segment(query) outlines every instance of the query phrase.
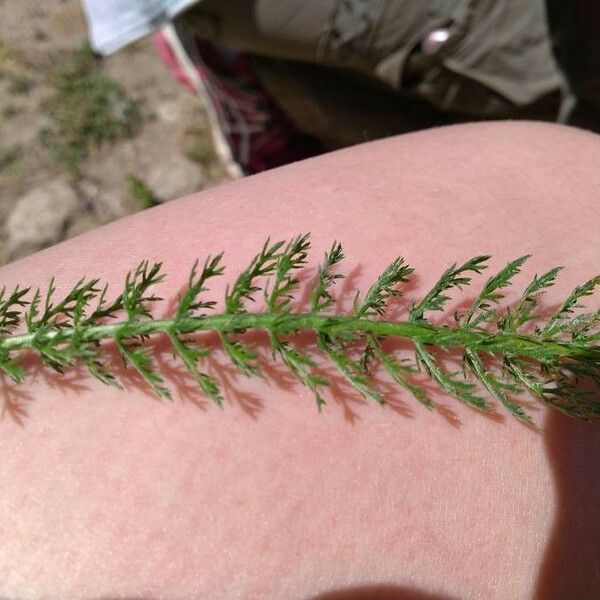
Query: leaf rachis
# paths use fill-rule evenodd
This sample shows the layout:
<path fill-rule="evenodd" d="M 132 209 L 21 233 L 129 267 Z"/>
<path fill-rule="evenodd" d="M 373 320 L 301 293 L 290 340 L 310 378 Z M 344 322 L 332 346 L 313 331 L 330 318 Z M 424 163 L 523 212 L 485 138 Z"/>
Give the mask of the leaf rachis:
<path fill-rule="evenodd" d="M 305 233 L 287 241 L 266 242 L 248 266 L 226 290 L 223 311 L 216 313 L 217 301 L 205 297 L 211 279 L 224 274 L 223 254 L 207 257 L 201 269 L 196 261 L 172 315 L 159 319 L 153 316 L 151 307 L 162 300 L 154 291 L 165 277 L 161 263 L 142 262 L 126 276 L 122 291 L 111 303 L 107 301 L 108 287 L 96 279 L 80 279 L 63 298 L 56 300 L 56 284 L 52 278 L 45 293 L 18 286 L 11 291 L 0 288 L 0 371 L 14 384 L 23 383 L 29 371 L 19 360 L 22 354 L 35 352 L 45 364 L 62 374 L 80 362 L 102 384 L 121 386 L 106 357 L 104 341 L 112 341 L 122 358 L 159 397 L 172 396 L 147 344 L 148 337 L 163 334 L 201 391 L 220 407 L 224 401 L 219 382 L 201 367 L 201 361 L 211 353 L 197 335 L 207 331 L 215 332 L 228 359 L 246 376 L 261 376 L 257 351 L 241 334 L 254 329 L 266 331 L 274 359 L 279 359 L 314 396 L 319 409 L 326 403 L 322 391 L 331 381 L 319 372 L 313 353 L 320 353 L 358 394 L 382 404 L 386 398 L 378 388 L 372 372 L 375 366 L 429 410 L 435 406 L 424 387 L 410 377 L 415 370 L 386 349 L 385 339 L 402 339 L 412 347 L 417 364 L 442 390 L 475 409 L 485 411 L 492 407 L 482 393 L 487 393 L 516 418 L 529 423 L 530 418 L 515 397 L 524 390 L 551 407 L 577 418 L 600 417 L 600 309 L 574 314 L 583 299 L 591 297 L 600 284 L 600 274 L 575 288 L 543 324 L 535 313 L 541 295 L 554 284 L 561 268 L 556 267 L 531 280 L 515 304 L 500 312 L 503 291 L 523 267 L 529 255 L 512 260 L 486 281 L 463 315 L 456 315 L 454 325 L 438 325 L 428 321 L 427 312 L 445 310 L 450 291 L 471 285 L 471 275 L 482 273 L 490 257 L 481 255 L 447 269 L 424 297 L 410 302 L 407 320 L 385 320 L 387 306 L 399 296 L 414 270 L 400 257 L 391 262 L 361 299 L 357 292 L 353 314 L 331 314 L 335 283 L 344 276 L 337 271 L 345 256 L 340 242 L 334 242 L 324 258 L 309 296 L 309 308 L 305 313 L 295 309 L 294 297 L 302 285 L 298 272 L 308 264 L 310 237 Z M 433 349 L 454 350 L 463 356 L 463 373 L 448 371 Z M 312 351 L 296 346 L 293 336 L 302 330 L 316 333 L 316 346 Z M 265 308 L 251 313 L 248 306 L 264 288 Z M 580 387 L 582 379 L 592 383 L 592 391 Z M 502 366 L 501 372 L 487 365 L 491 362 Z M 534 321 L 535 329 L 522 327 Z"/>

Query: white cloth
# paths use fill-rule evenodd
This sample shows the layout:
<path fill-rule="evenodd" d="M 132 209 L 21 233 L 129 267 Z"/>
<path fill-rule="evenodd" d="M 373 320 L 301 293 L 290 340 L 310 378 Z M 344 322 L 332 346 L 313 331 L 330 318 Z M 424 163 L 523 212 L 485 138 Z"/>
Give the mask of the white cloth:
<path fill-rule="evenodd" d="M 197 3 L 201 0 L 82 0 L 84 10 L 88 24 L 91 44 L 96 51 L 106 55 L 116 51 L 128 44 L 152 32 L 166 23 L 193 4 Z"/>

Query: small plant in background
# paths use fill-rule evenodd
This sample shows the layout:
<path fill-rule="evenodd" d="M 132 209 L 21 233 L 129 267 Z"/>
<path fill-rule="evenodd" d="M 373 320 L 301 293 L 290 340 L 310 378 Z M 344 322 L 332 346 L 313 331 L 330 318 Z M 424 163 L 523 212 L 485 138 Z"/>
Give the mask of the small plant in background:
<path fill-rule="evenodd" d="M 23 72 L 30 69 L 18 54 L 6 47 L 0 42 L 0 82 L 2 86 L 2 92 L 0 96 L 4 101 L 0 113 L 3 118 L 9 120 L 23 111 L 23 99 L 18 97 L 27 96 L 34 86 L 34 80 Z"/>
<path fill-rule="evenodd" d="M 24 95 L 28 93 L 31 89 L 33 85 L 33 81 L 29 78 L 22 75 L 12 74 L 7 75 L 8 83 L 8 90 L 11 94 L 20 95 Z"/>
<path fill-rule="evenodd" d="M 199 164 L 204 167 L 208 167 L 216 162 L 216 155 L 214 150 L 210 133 L 207 128 L 191 127 L 186 132 L 186 142 L 187 147 L 185 151 L 185 156 L 194 162 Z"/>
<path fill-rule="evenodd" d="M 34 83 L 31 78 L 19 72 L 17 66 L 21 66 L 16 54 L 0 42 L 0 63 L 4 67 L 0 69 L 0 80 L 5 83 L 7 91 L 12 95 L 25 95 L 30 91 Z M 6 63 L 6 69 L 5 67 L 3 63 Z"/>
<path fill-rule="evenodd" d="M 4 148 L 0 147 L 0 173 L 18 161 L 21 156 L 22 152 L 22 148 L 18 145 L 14 145 Z"/>
<path fill-rule="evenodd" d="M 40 132 L 42 142 L 59 165 L 66 169 L 73 177 L 81 177 L 80 163 L 87 157 L 93 147 L 134 136 L 142 126 L 142 115 L 138 104 L 127 96 L 119 84 L 102 74 L 100 61 L 86 45 L 74 52 L 60 63 L 51 74 L 50 81 L 53 91 L 43 104 L 52 124 Z"/>
<path fill-rule="evenodd" d="M 208 118 L 203 110 L 199 109 L 197 114 L 196 121 L 205 125 L 195 125 L 187 128 L 185 132 L 184 143 L 183 141 L 184 154 L 188 159 L 200 165 L 209 179 L 216 181 L 226 178 L 227 176 L 219 158 L 215 150 L 213 139 L 207 121 Z"/>
<path fill-rule="evenodd" d="M 3 118 L 10 119 L 14 117 L 23 112 L 23 108 L 11 102 L 5 105 L 2 109 L 1 113 Z"/>
<path fill-rule="evenodd" d="M 146 183 L 141 179 L 132 173 L 128 173 L 126 177 L 127 185 L 130 196 L 136 201 L 142 210 L 157 206 L 160 202 Z"/>
<path fill-rule="evenodd" d="M 98 279 L 81 279 L 66 296 L 57 301 L 53 279 L 46 292 L 19 287 L 0 292 L 0 369 L 16 384 L 23 382 L 28 370 L 18 362 L 20 353 L 35 352 L 47 366 L 62 374 L 79 363 L 104 384 L 121 387 L 106 357 L 105 341 L 113 341 L 124 362 L 135 370 L 158 396 L 170 397 L 171 392 L 154 363 L 148 340 L 151 336 L 164 335 L 201 390 L 219 406 L 224 403 L 219 381 L 202 367 L 202 362 L 212 351 L 197 333 L 210 331 L 217 334 L 223 351 L 240 373 L 247 376 L 260 375 L 258 353 L 241 334 L 258 328 L 268 335 L 273 360 L 279 360 L 313 393 L 319 410 L 326 402 L 323 391 L 331 381 L 318 366 L 314 355 L 321 354 L 358 394 L 382 404 L 387 400 L 373 378 L 379 368 L 426 409 L 436 408 L 427 389 L 414 376 L 422 371 L 442 390 L 478 411 L 489 411 L 491 396 L 513 416 L 525 422 L 531 421 L 517 397 L 524 390 L 544 403 L 568 415 L 581 418 L 600 418 L 600 309 L 575 313 L 584 297 L 589 297 L 600 284 L 600 274 L 575 288 L 549 316 L 542 318 L 538 313 L 540 296 L 555 282 L 559 267 L 533 278 L 514 305 L 499 309 L 502 291 L 520 271 L 529 256 L 517 257 L 485 282 L 481 290 L 451 325 L 434 324 L 428 317 L 431 312 L 445 310 L 450 291 L 470 285 L 472 274 L 481 274 L 490 256 L 477 256 L 460 265 L 451 265 L 423 297 L 408 303 L 405 320 L 386 319 L 390 303 L 401 294 L 400 288 L 414 273 L 401 257 L 392 262 L 362 297 L 357 293 L 351 314 L 333 314 L 335 283 L 343 276 L 336 271 L 344 257 L 341 244 L 335 242 L 323 260 L 315 285 L 308 291 L 309 307 L 302 312 L 294 308 L 293 295 L 301 289 L 297 271 L 307 264 L 310 242 L 307 234 L 286 242 L 267 243 L 225 292 L 223 312 L 214 315 L 215 301 L 204 297 L 210 280 L 225 273 L 221 254 L 207 258 L 201 268 L 194 264 L 187 285 L 170 316 L 154 320 L 149 309 L 160 299 L 152 289 L 164 280 L 161 263 L 150 265 L 146 260 L 128 274 L 120 294 L 112 302 Z M 401 359 L 386 342 L 400 338 L 412 347 L 412 360 Z M 450 370 L 442 357 L 452 350 L 462 357 L 463 371 Z M 312 348 L 294 344 L 295 333 L 312 331 L 316 342 Z M 249 313 L 249 305 L 262 290 L 266 309 Z"/>

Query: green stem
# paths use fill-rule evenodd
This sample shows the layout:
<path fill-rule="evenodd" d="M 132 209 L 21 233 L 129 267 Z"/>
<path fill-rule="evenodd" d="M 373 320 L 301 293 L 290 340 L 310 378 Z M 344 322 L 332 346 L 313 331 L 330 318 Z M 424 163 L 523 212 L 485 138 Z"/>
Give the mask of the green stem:
<path fill-rule="evenodd" d="M 10 336 L 0 339 L 0 353 L 33 348 L 48 340 L 57 343 L 67 342 L 75 336 L 84 343 L 106 339 L 121 339 L 134 336 L 176 332 L 181 334 L 205 331 L 232 333 L 253 329 L 259 329 L 279 334 L 308 330 L 326 334 L 332 337 L 343 337 L 349 333 L 364 332 L 379 336 L 402 338 L 446 348 L 473 348 L 490 354 L 505 353 L 534 358 L 539 361 L 554 361 L 563 357 L 575 359 L 589 358 L 591 353 L 600 359 L 600 349 L 583 344 L 566 343 L 511 333 L 495 333 L 467 328 L 456 328 L 411 321 L 387 321 L 349 316 L 331 316 L 302 313 L 277 314 L 269 313 L 243 313 L 239 314 L 224 314 L 178 319 L 164 319 L 93 325 L 69 326 Z"/>

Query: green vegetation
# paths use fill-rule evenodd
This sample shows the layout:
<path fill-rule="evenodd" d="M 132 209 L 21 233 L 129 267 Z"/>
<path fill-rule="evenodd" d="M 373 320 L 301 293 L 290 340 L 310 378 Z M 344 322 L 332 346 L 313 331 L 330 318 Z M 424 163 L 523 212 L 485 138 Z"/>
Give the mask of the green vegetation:
<path fill-rule="evenodd" d="M 127 96 L 119 84 L 102 74 L 101 63 L 89 47 L 83 47 L 61 60 L 50 76 L 50 81 L 53 91 L 44 103 L 44 108 L 51 121 L 51 125 L 40 132 L 42 142 L 57 163 L 75 177 L 81 177 L 81 162 L 88 157 L 92 148 L 124 138 L 130 138 L 138 132 L 142 124 L 142 115 L 138 104 Z"/>
<path fill-rule="evenodd" d="M 128 173 L 126 178 L 129 193 L 132 198 L 136 200 L 142 209 L 150 208 L 159 204 L 159 201 L 146 183 L 134 174 Z"/>
<path fill-rule="evenodd" d="M 21 146 L 18 145 L 14 145 L 9 147 L 5 148 L 0 147 L 0 173 L 18 161 L 21 156 L 22 150 Z"/>
<path fill-rule="evenodd" d="M 198 110 L 197 116 L 194 121 L 199 124 L 187 128 L 185 132 L 184 145 L 184 154 L 188 159 L 201 165 L 205 171 L 206 175 L 213 180 L 218 180 L 226 177 L 224 170 L 214 148 L 213 139 L 208 124 L 208 119 L 204 111 Z"/>
<path fill-rule="evenodd" d="M 1 113 L 3 118 L 9 119 L 14 117 L 23 112 L 23 108 L 14 104 L 15 103 L 9 103 L 3 107 Z"/>
<path fill-rule="evenodd" d="M 187 143 L 187 147 L 184 153 L 187 158 L 205 167 L 209 167 L 217 161 L 211 138 L 210 133 L 207 129 L 199 127 L 191 127 L 186 131 Z"/>
<path fill-rule="evenodd" d="M 33 85 L 33 81 L 29 78 L 25 76 L 12 73 L 6 74 L 6 78 L 8 81 L 8 92 L 12 94 L 21 95 L 27 94 L 31 89 Z"/>
<path fill-rule="evenodd" d="M 532 279 L 513 306 L 498 308 L 504 291 L 529 257 L 516 258 L 487 280 L 478 295 L 448 324 L 432 323 L 428 313 L 445 310 L 451 292 L 471 284 L 471 274 L 480 274 L 486 267 L 489 256 L 478 256 L 446 270 L 426 295 L 407 304 L 407 316 L 403 321 L 387 317 L 390 303 L 401 295 L 401 286 L 409 282 L 414 270 L 400 258 L 392 261 L 364 295 L 356 294 L 351 314 L 332 314 L 335 303 L 333 288 L 342 275 L 337 272 L 344 257 L 340 243 L 335 242 L 325 256 L 315 283 L 306 295 L 309 306 L 301 312 L 294 305 L 293 298 L 301 289 L 297 271 L 308 264 L 309 235 L 300 235 L 289 241 L 267 242 L 243 272 L 226 288 L 223 311 L 214 315 L 215 300 L 205 298 L 210 279 L 223 275 L 222 254 L 207 258 L 201 270 L 194 264 L 188 282 L 169 315 L 157 320 L 152 317 L 151 306 L 162 299 L 153 291 L 165 278 L 161 264 L 144 261 L 128 274 L 119 295 L 109 303 L 106 288 L 98 279 L 82 279 L 59 301 L 53 279 L 46 292 L 17 286 L 12 292 L 0 291 L 0 368 L 15 384 L 22 382 L 30 365 L 19 361 L 20 352 L 36 352 L 46 365 L 61 374 L 79 363 L 105 384 L 121 387 L 104 342 L 112 341 L 126 365 L 134 369 L 149 388 L 163 398 L 172 395 L 154 360 L 149 338 L 158 335 L 165 337 L 201 391 L 221 407 L 223 401 L 220 382 L 201 363 L 213 350 L 199 332 L 215 332 L 226 356 L 243 376 L 261 376 L 261 364 L 257 350 L 243 334 L 256 329 L 266 332 L 272 360 L 280 360 L 302 384 L 313 392 L 319 409 L 326 403 L 324 392 L 335 373 L 360 395 L 383 405 L 387 399 L 376 378 L 377 372 L 383 372 L 427 410 L 436 408 L 426 383 L 432 383 L 471 408 L 483 412 L 491 410 L 490 397 L 520 421 L 531 422 L 518 397 L 524 390 L 543 403 L 576 418 L 600 418 L 600 309 L 576 313 L 582 299 L 589 297 L 600 284 L 600 274 L 575 288 L 547 317 L 540 314 L 539 297 L 553 284 L 560 269 L 554 268 Z M 412 359 L 402 358 L 388 343 L 399 338 L 412 349 Z M 462 358 L 462 371 L 451 370 L 445 358 L 452 351 Z M 311 331 L 316 343 L 307 345 L 295 344 L 297 333 Z M 262 290 L 266 306 L 262 311 L 250 312 L 251 303 Z M 333 369 L 323 369 L 314 358 L 319 353 Z M 419 374 L 429 377 L 427 382 L 419 381 Z"/>

